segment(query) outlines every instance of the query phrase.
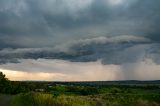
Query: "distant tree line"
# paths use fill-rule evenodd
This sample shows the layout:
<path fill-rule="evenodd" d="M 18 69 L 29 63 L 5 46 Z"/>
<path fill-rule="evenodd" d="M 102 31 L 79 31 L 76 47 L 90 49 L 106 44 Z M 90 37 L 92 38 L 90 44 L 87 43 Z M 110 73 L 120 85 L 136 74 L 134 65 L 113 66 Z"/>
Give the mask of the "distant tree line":
<path fill-rule="evenodd" d="M 1 71 L 0 73 L 0 93 L 11 94 L 15 94 L 25 90 L 24 86 L 20 86 L 19 83 L 12 82 L 7 79 L 5 75 L 5 73 L 4 75 Z"/>
<path fill-rule="evenodd" d="M 5 73 L 4 75 L 1 71 L 0 73 L 0 93 L 9 94 L 13 94 L 24 93 L 32 91 L 35 91 L 35 89 L 40 88 L 45 88 L 47 87 L 43 85 L 45 84 L 36 83 L 32 82 L 25 82 L 15 81 L 11 81 L 6 78 Z"/>
<path fill-rule="evenodd" d="M 128 81 L 124 82 L 127 83 L 127 82 L 129 83 L 124 85 L 118 84 L 114 84 L 119 82 L 108 82 L 110 84 L 107 84 L 107 82 L 87 82 L 55 82 L 35 81 L 10 81 L 10 80 L 6 78 L 5 73 L 4 75 L 1 71 L 0 73 L 0 93 L 9 94 L 27 93 L 28 92 L 37 91 L 37 89 L 42 89 L 46 91 L 44 92 L 54 92 L 56 95 L 64 93 L 70 93 L 84 95 L 89 95 L 102 93 L 106 92 L 115 93 L 131 93 L 132 91 L 132 89 L 160 89 L 160 86 L 156 84 L 149 84 L 143 83 L 145 84 L 134 84 L 130 83 L 133 81 Z M 156 83 L 158 82 L 157 80 Z"/>

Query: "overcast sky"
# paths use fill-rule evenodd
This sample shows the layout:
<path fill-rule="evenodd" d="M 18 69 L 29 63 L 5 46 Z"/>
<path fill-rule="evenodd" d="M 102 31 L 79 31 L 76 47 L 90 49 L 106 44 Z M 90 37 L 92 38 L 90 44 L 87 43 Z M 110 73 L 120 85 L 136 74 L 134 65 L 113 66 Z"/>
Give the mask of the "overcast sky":
<path fill-rule="evenodd" d="M 0 0 L 0 71 L 2 71 L 12 80 L 60 80 L 62 81 L 67 80 L 71 81 L 82 80 L 155 80 L 160 80 L 160 30 L 160 13 L 159 15 L 160 7 L 160 0 Z M 25 77 L 26 73 L 29 77 Z"/>

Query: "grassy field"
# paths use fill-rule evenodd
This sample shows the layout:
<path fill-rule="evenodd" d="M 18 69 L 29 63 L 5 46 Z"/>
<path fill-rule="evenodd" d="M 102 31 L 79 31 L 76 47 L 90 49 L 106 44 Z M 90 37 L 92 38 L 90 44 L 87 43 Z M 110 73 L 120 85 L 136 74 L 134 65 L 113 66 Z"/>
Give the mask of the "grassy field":
<path fill-rule="evenodd" d="M 62 96 L 54 97 L 50 94 L 34 93 L 28 93 L 26 94 L 20 94 L 15 97 L 11 103 L 10 106 L 89 106 L 89 103 L 82 97 L 66 96 Z"/>
<path fill-rule="evenodd" d="M 143 94 L 126 94 L 121 93 L 111 94 L 105 94 L 81 96 L 75 96 L 63 95 L 55 96 L 51 94 L 41 93 L 36 93 L 32 92 L 30 93 L 20 94 L 15 97 L 12 101 L 9 106 L 160 106 L 160 95 L 158 94 L 149 94 L 151 95 Z"/>
<path fill-rule="evenodd" d="M 0 96 L 3 96 L 5 94 L 0 94 Z"/>
<path fill-rule="evenodd" d="M 7 80 L 3 74 L 1 72 L 0 89 L 0 106 L 160 106 L 160 80 L 152 81 L 105 81 L 85 82 L 61 82 L 33 81 L 11 81 Z"/>
<path fill-rule="evenodd" d="M 0 94 L 0 106 L 160 106 L 160 86 L 159 81 L 150 82 L 132 81 L 127 81 L 125 82 L 10 82 L 11 86 L 7 86 L 6 89 L 2 89 L 7 92 L 5 93 L 3 94 L 5 95 Z"/>
<path fill-rule="evenodd" d="M 70 84 L 64 85 L 59 85 L 58 83 L 58 85 L 50 87 L 47 91 L 43 92 L 35 92 L 23 93 L 16 95 L 12 101 L 11 101 L 9 106 L 160 106 L 160 92 L 159 85 L 157 86 L 149 86 L 143 85 L 139 86 L 121 85 L 114 85 L 102 86 L 76 85 L 68 85 Z"/>

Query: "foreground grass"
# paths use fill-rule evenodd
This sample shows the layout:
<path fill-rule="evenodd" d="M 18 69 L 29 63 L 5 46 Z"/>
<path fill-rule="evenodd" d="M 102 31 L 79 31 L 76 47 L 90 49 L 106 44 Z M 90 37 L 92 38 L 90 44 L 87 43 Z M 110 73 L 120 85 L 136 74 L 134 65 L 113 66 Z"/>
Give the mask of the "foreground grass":
<path fill-rule="evenodd" d="M 62 95 L 55 97 L 51 94 L 33 93 L 27 93 L 25 94 L 20 94 L 15 97 L 12 101 L 9 106 L 160 106 L 160 95 L 148 95 L 124 94 L 105 94 L 99 95 L 81 96 L 68 96 Z"/>
<path fill-rule="evenodd" d="M 26 94 L 20 94 L 15 97 L 10 104 L 10 106 L 90 106 L 88 101 L 84 100 L 86 99 L 82 97 L 66 96 L 61 95 L 63 96 L 54 97 L 50 94 L 33 93 L 28 93 Z"/>
<path fill-rule="evenodd" d="M 5 94 L 0 94 L 0 96 L 3 96 Z"/>

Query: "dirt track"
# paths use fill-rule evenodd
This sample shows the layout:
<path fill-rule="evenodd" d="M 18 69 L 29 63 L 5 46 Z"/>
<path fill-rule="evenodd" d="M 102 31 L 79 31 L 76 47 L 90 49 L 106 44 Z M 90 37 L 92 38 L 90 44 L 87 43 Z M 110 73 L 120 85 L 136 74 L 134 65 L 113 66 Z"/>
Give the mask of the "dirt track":
<path fill-rule="evenodd" d="M 5 106 L 11 101 L 14 96 L 8 95 L 3 95 L 5 96 L 0 96 L 0 106 Z"/>

